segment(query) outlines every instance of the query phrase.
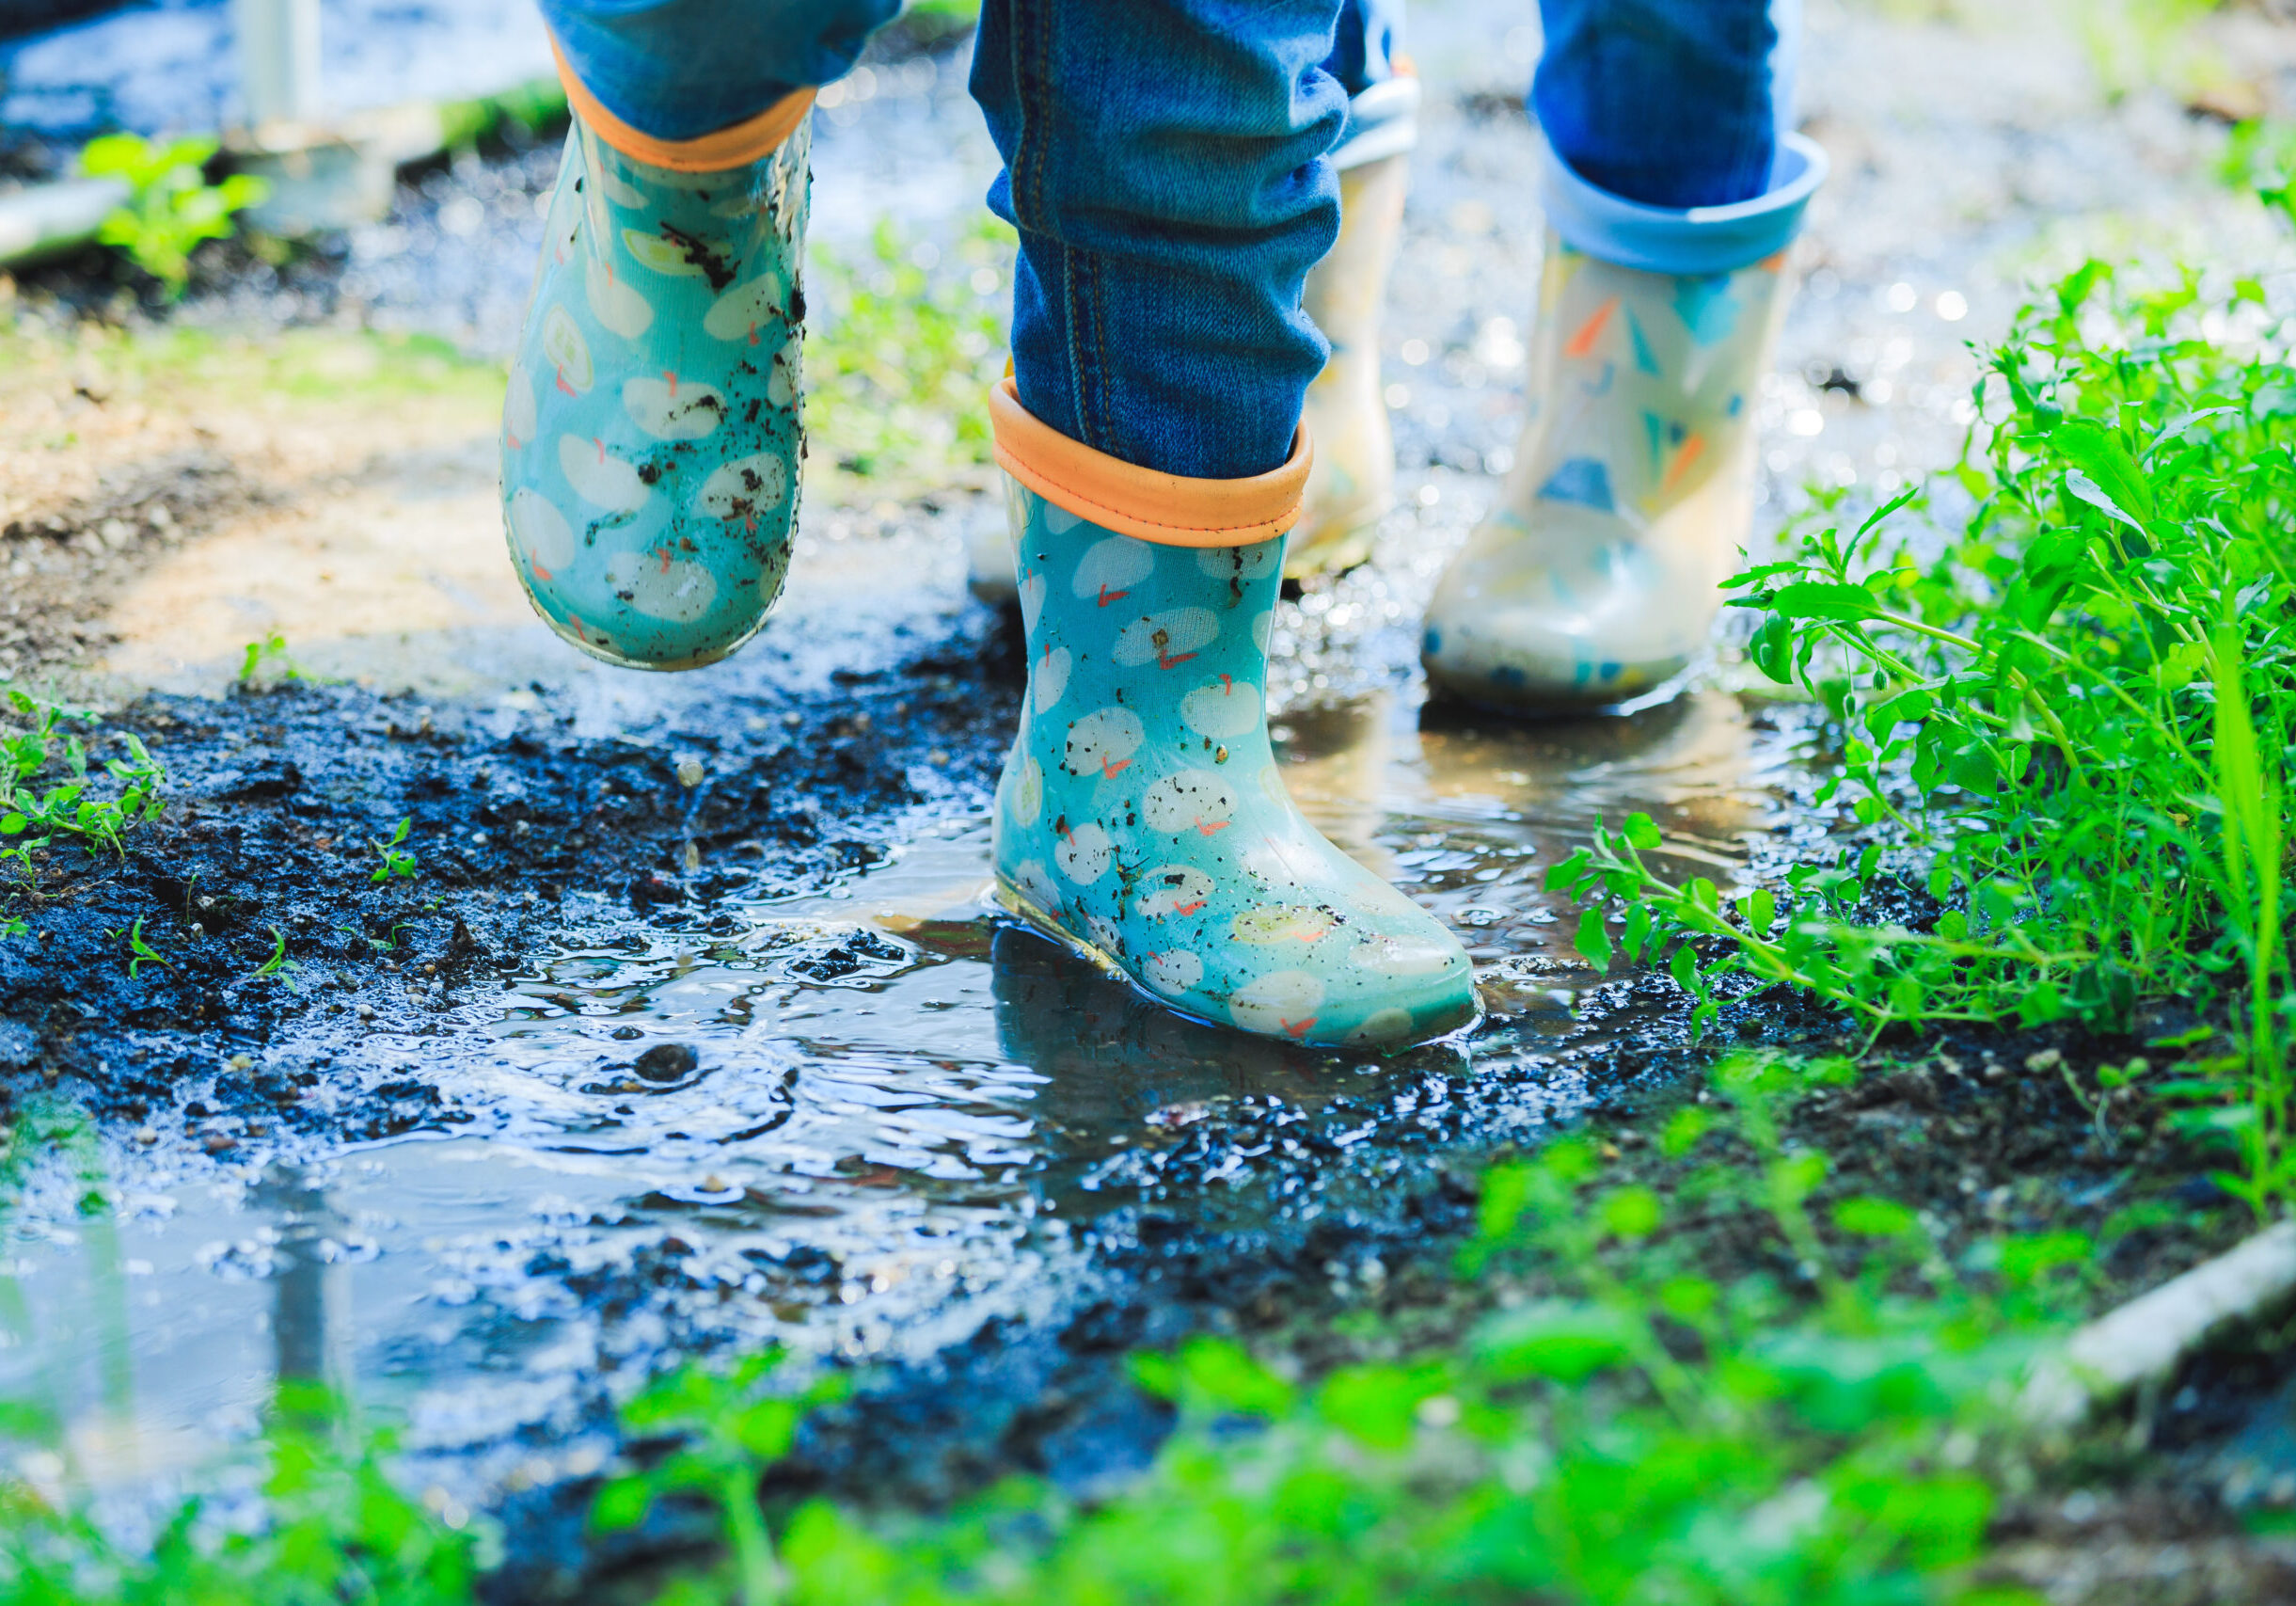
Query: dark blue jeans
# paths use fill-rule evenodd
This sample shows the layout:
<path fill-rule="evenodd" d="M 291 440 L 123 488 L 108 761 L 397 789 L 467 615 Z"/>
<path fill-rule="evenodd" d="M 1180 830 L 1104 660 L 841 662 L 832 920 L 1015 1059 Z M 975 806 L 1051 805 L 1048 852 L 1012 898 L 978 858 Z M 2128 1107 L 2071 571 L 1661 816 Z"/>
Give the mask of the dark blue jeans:
<path fill-rule="evenodd" d="M 1286 460 L 1306 390 L 1328 349 L 1299 304 L 1306 277 L 1336 239 L 1339 199 L 1327 153 L 1344 137 L 1349 97 L 1394 74 L 1401 0 L 984 0 L 971 85 L 1005 163 L 989 203 L 1021 233 L 1012 334 L 1018 389 L 1027 409 L 1060 432 L 1131 463 L 1187 477 L 1233 478 L 1269 471 Z M 1541 0 L 1548 39 L 1531 103 L 1558 155 L 1593 184 L 1646 205 L 1675 209 L 1747 199 L 1767 183 L 1784 95 L 1770 0 Z M 540 0 L 546 18 L 581 82 L 615 115 L 658 139 L 690 138 L 753 116 L 792 90 L 841 77 L 898 0 Z"/>

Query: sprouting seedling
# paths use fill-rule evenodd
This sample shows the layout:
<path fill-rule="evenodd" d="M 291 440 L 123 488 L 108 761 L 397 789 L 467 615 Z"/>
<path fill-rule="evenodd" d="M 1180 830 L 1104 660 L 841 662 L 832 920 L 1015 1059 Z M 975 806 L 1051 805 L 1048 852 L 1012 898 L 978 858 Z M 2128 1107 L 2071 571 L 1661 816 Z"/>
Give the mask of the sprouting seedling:
<path fill-rule="evenodd" d="M 138 979 L 141 967 L 148 963 L 169 969 L 169 962 L 148 944 L 142 935 L 143 916 L 137 916 L 129 932 L 129 945 L 131 955 L 129 969 L 131 979 Z"/>
<path fill-rule="evenodd" d="M 286 957 L 286 944 L 282 929 L 275 925 L 269 929 L 275 941 L 271 954 L 253 974 L 258 977 L 266 977 L 297 969 L 296 963 Z"/>
<path fill-rule="evenodd" d="M 413 853 L 401 851 L 401 845 L 406 841 L 411 832 L 411 817 L 403 817 L 388 838 L 376 840 L 373 844 L 383 863 L 371 873 L 371 884 L 381 884 L 395 879 L 412 879 L 419 871 L 419 861 Z"/>
<path fill-rule="evenodd" d="M 19 916 L 9 916 L 0 919 L 0 941 L 27 934 L 29 930 L 28 923 Z"/>
<path fill-rule="evenodd" d="M 261 640 L 245 644 L 244 660 L 236 678 L 240 688 L 251 689 L 257 686 L 266 666 L 275 672 L 277 679 L 290 682 L 305 680 L 307 676 L 302 668 L 288 652 L 286 638 L 279 632 L 270 632 Z"/>

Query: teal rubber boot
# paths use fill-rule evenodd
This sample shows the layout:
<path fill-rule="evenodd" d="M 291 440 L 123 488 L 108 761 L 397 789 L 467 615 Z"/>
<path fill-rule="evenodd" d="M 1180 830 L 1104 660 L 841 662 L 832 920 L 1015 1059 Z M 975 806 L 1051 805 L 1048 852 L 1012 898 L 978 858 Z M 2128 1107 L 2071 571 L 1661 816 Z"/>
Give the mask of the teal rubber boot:
<path fill-rule="evenodd" d="M 533 606 L 554 631 L 593 656 L 626 667 L 680 670 L 730 654 L 759 629 L 786 579 L 800 467 L 801 253 L 807 208 L 809 123 L 755 163 L 707 173 L 649 167 L 607 146 L 578 115 L 546 219 L 544 251 L 507 392 L 502 433 L 502 483 L 510 552 Z"/>
<path fill-rule="evenodd" d="M 1230 548 L 1164 545 L 1108 531 L 1015 482 L 1007 485 L 1030 676 L 1022 724 L 999 787 L 995 825 L 998 898 L 1011 911 L 1174 1010 L 1213 1023 L 1306 1044 L 1398 1047 L 1451 1032 L 1477 1013 L 1471 964 L 1460 943 L 1430 914 L 1332 847 L 1293 805 L 1275 761 L 1264 718 L 1263 683 L 1285 541 L 1281 535 Z"/>

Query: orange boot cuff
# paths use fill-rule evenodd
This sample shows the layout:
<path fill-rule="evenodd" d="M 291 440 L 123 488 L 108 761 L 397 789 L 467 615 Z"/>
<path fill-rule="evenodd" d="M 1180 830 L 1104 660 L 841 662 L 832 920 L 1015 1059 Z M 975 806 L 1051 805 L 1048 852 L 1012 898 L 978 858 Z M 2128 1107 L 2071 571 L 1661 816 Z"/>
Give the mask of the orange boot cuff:
<path fill-rule="evenodd" d="M 552 49 L 571 109 L 607 146 L 645 166 L 684 173 L 715 172 L 752 165 L 770 154 L 795 132 L 814 102 L 817 90 L 810 87 L 795 90 L 762 112 L 740 122 L 689 140 L 666 141 L 641 133 L 610 112 L 579 80 L 553 39 Z"/>
<path fill-rule="evenodd" d="M 1299 518 L 1312 452 L 1304 423 L 1295 434 L 1291 458 L 1281 467 L 1259 476 L 1222 480 L 1180 477 L 1130 464 L 1065 437 L 1029 413 L 1019 400 L 1015 381 L 1008 375 L 990 391 L 995 459 L 1013 477 L 1052 502 L 1106 529 L 1155 544 L 1197 548 L 1222 548 L 1258 543 L 1286 533 Z"/>

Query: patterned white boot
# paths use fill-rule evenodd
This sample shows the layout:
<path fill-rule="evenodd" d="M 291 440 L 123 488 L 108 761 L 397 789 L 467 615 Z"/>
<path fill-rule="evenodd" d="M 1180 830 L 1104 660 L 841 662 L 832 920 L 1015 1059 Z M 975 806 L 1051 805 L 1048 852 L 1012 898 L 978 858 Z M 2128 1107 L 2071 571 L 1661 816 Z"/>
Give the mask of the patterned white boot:
<path fill-rule="evenodd" d="M 1791 289 L 1785 256 L 1808 197 L 1825 174 L 1824 155 L 1807 139 L 1787 135 L 1772 194 L 1736 206 L 1666 213 L 1596 192 L 1549 155 L 1549 237 L 1523 438 L 1498 504 L 1443 574 L 1426 617 L 1421 656 L 1432 688 L 1480 705 L 1524 713 L 1615 705 L 1651 691 L 1680 673 L 1705 645 L 1726 578 L 1750 530 L 1756 440 L 1751 419 Z"/>
<path fill-rule="evenodd" d="M 1381 374 L 1382 316 L 1400 241 L 1421 89 L 1416 77 L 1399 77 L 1372 85 L 1351 101 L 1349 135 L 1332 157 L 1341 186 L 1341 228 L 1338 242 L 1306 279 L 1302 305 L 1332 345 L 1331 358 L 1306 393 L 1304 421 L 1316 447 L 1300 523 L 1288 543 L 1284 574 L 1291 580 L 1351 568 L 1368 560 L 1377 521 L 1393 506 L 1397 465 Z"/>

